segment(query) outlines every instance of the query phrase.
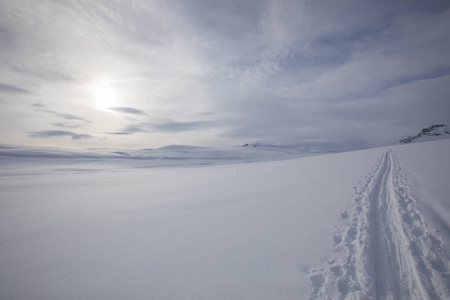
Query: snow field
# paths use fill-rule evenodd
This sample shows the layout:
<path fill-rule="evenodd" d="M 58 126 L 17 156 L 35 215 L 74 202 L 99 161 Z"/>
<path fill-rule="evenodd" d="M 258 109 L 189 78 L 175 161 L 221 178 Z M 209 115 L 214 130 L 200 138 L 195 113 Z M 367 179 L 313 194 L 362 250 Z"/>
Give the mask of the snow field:
<path fill-rule="evenodd" d="M 447 294 L 448 255 L 442 251 L 449 242 L 445 231 L 435 232 L 434 226 L 448 227 L 447 210 L 440 212 L 441 222 L 429 223 L 426 217 L 437 208 L 448 207 L 449 160 L 445 154 L 450 147 L 449 141 L 442 141 L 280 161 L 230 165 L 138 168 L 134 162 L 128 167 L 107 160 L 78 164 L 71 160 L 65 168 L 63 160 L 28 163 L 17 159 L 14 170 L 8 157 L 8 167 L 0 172 L 0 299 L 11 299 L 303 299 L 328 297 L 332 299 L 393 299 L 397 297 L 444 299 Z M 433 181 L 433 189 L 414 187 L 411 183 Z"/>

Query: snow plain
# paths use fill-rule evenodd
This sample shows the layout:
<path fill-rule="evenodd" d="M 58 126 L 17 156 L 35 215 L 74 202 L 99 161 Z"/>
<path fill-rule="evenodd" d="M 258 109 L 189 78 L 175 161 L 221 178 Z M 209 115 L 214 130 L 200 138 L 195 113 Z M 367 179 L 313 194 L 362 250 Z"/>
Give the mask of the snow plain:
<path fill-rule="evenodd" d="M 260 161 L 277 157 L 274 153 L 265 155 L 221 152 L 205 166 L 205 155 L 192 160 L 192 149 L 176 155 L 179 159 L 125 159 L 122 151 L 115 151 L 121 158 L 104 155 L 63 154 L 59 151 L 2 146 L 0 153 L 0 299 L 327 299 L 448 299 L 450 286 L 449 246 L 450 242 L 450 140 L 445 140 L 341 153 L 273 161 Z"/>

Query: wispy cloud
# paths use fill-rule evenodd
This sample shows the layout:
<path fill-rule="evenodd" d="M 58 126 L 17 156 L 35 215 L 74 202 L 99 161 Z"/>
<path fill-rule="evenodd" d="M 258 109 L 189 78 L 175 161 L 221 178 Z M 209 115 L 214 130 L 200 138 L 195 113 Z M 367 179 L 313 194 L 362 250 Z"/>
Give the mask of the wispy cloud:
<path fill-rule="evenodd" d="M 57 113 L 55 112 L 56 115 L 61 118 L 69 120 L 77 120 L 82 121 L 87 123 L 91 123 L 90 122 L 83 118 L 83 117 L 71 114 L 65 113 Z"/>
<path fill-rule="evenodd" d="M 38 111 L 44 112 L 58 117 L 62 119 L 69 120 L 81 121 L 85 123 L 91 123 L 90 121 L 80 116 L 74 114 L 57 112 L 57 111 L 50 109 L 45 105 L 42 103 L 33 103 L 32 106 L 33 107 L 38 109 Z"/>
<path fill-rule="evenodd" d="M 30 132 L 28 137 L 37 138 L 48 138 L 63 137 L 68 136 L 72 138 L 73 140 L 88 139 L 93 139 L 97 137 L 87 134 L 81 134 L 75 133 L 71 131 L 51 130 L 46 130 L 44 131 Z"/>
<path fill-rule="evenodd" d="M 2 83 L 0 83 L 0 92 L 13 93 L 19 93 L 26 94 L 30 93 L 28 90 L 15 86 Z"/>
<path fill-rule="evenodd" d="M 146 124 L 142 124 L 140 125 L 134 125 L 126 126 L 122 131 L 110 132 L 107 134 L 120 135 L 130 135 L 136 133 L 142 133 L 147 132 L 149 131 L 143 128 L 144 126 L 145 128 Z"/>
<path fill-rule="evenodd" d="M 79 128 L 85 126 L 82 124 L 75 124 L 59 123 L 52 123 L 51 125 L 58 127 L 65 128 L 71 128 L 71 129 L 75 128 Z"/>
<path fill-rule="evenodd" d="M 215 123 L 208 121 L 198 121 L 194 122 L 169 122 L 158 124 L 148 124 L 147 126 L 152 129 L 157 131 L 164 132 L 183 132 L 190 131 L 201 130 L 213 127 Z"/>
<path fill-rule="evenodd" d="M 120 131 L 116 132 L 109 132 L 106 134 L 117 135 L 130 135 L 134 133 L 130 132 L 123 132 Z"/>
<path fill-rule="evenodd" d="M 141 127 L 145 126 L 144 124 L 142 125 L 135 125 L 127 126 L 125 129 L 126 132 L 135 133 L 141 132 L 145 132 L 147 131 L 143 128 Z"/>
<path fill-rule="evenodd" d="M 108 134 L 115 135 L 130 135 L 138 133 L 161 133 L 170 134 L 187 132 L 208 130 L 216 126 L 215 125 L 214 122 L 210 121 L 181 122 L 171 121 L 167 122 L 152 123 L 141 123 L 139 124 L 126 126 L 126 127 L 119 131 L 108 132 Z"/>
<path fill-rule="evenodd" d="M 41 109 L 47 109 L 47 105 L 46 107 L 43 103 L 34 103 L 30 105 L 33 107 L 35 107 Z"/>
<path fill-rule="evenodd" d="M 148 115 L 145 112 L 139 109 L 130 107 L 111 107 L 110 109 L 118 112 L 130 114 L 141 115 Z"/>

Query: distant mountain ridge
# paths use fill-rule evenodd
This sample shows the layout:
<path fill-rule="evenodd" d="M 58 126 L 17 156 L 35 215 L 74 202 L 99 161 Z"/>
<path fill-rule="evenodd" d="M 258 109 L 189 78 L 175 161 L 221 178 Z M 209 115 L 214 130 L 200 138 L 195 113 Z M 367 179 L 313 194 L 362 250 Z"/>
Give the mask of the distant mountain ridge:
<path fill-rule="evenodd" d="M 443 124 L 435 124 L 423 129 L 422 130 L 419 134 L 418 134 L 414 136 L 410 136 L 402 139 L 398 142 L 401 144 L 404 144 L 417 142 L 430 141 L 450 138 L 450 131 L 447 125 Z"/>

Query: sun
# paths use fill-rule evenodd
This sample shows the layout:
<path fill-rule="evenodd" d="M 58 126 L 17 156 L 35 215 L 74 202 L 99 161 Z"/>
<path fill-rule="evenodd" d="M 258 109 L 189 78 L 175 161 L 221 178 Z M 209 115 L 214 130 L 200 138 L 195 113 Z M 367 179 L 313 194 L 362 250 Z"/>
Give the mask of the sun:
<path fill-rule="evenodd" d="M 93 103 L 93 107 L 99 110 L 105 111 L 109 111 L 110 108 L 119 106 L 119 93 L 109 82 L 105 81 L 100 81 L 95 83 L 91 87 L 91 91 Z"/>

